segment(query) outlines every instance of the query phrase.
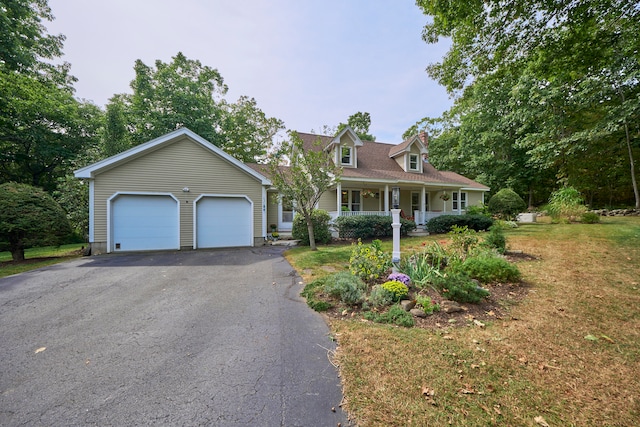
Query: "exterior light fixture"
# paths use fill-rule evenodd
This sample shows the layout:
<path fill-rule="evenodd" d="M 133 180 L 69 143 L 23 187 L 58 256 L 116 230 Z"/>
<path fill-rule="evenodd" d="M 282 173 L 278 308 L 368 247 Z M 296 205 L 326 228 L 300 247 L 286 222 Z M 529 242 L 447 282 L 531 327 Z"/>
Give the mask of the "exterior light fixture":
<path fill-rule="evenodd" d="M 191 190 L 187 187 L 185 187 L 181 190 L 186 193 L 190 191 Z"/>
<path fill-rule="evenodd" d="M 400 188 L 396 186 L 392 188 L 392 203 L 393 209 L 398 209 L 399 207 L 400 193 Z"/>

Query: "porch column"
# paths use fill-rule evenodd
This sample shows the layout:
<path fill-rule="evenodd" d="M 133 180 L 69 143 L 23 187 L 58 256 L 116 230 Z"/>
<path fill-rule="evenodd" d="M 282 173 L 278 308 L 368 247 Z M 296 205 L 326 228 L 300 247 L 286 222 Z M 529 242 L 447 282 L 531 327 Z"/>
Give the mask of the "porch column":
<path fill-rule="evenodd" d="M 339 181 L 337 184 L 337 202 L 336 200 L 337 205 L 336 210 L 337 208 L 337 216 L 340 216 L 341 212 L 341 184 Z"/>
<path fill-rule="evenodd" d="M 421 216 L 420 221 L 421 219 L 422 224 L 426 223 L 426 189 L 423 185 L 421 193 L 421 207 L 420 205 Z"/>
<path fill-rule="evenodd" d="M 384 212 L 389 212 L 389 188 L 388 184 L 386 184 L 384 190 Z"/>
<path fill-rule="evenodd" d="M 461 204 L 462 206 L 461 199 L 461 191 L 462 190 L 458 189 L 458 198 L 457 196 L 458 202 L 458 213 L 460 216 L 461 212 Z"/>

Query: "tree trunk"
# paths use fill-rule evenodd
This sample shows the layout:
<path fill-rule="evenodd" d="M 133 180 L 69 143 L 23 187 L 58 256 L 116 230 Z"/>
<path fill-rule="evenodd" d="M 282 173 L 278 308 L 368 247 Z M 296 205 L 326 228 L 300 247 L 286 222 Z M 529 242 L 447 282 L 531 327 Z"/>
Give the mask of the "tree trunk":
<path fill-rule="evenodd" d="M 309 236 L 310 248 L 312 251 L 316 251 L 317 249 L 315 240 L 313 224 L 311 216 L 311 214 L 307 215 L 305 215 L 308 231 Z"/>
<path fill-rule="evenodd" d="M 24 249 L 22 246 L 16 247 L 12 246 L 10 249 L 12 256 L 13 261 L 24 261 L 25 259 L 24 253 Z"/>
<path fill-rule="evenodd" d="M 625 135 L 625 139 L 628 151 L 630 163 L 630 169 L 633 189 L 634 193 L 635 201 L 635 208 L 640 210 L 640 195 L 635 175 L 635 167 L 632 147 L 631 145 L 629 129 L 628 124 L 626 118 L 623 120 L 624 125 Z M 623 105 L 626 100 L 623 92 L 619 88 L 619 91 Z"/>

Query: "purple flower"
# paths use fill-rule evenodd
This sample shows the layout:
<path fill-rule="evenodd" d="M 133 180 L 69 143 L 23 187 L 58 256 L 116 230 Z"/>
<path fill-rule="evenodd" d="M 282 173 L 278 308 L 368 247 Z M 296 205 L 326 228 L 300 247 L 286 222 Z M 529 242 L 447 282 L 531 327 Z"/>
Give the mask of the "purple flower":
<path fill-rule="evenodd" d="M 402 283 L 408 287 L 410 283 L 410 279 L 408 275 L 401 273 L 391 273 L 388 277 L 389 282 L 390 281 L 398 281 Z"/>

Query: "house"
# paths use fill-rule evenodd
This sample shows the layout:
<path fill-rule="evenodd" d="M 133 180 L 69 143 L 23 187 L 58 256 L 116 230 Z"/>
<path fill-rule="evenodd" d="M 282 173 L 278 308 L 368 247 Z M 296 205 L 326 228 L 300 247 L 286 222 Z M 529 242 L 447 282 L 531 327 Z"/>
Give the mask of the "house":
<path fill-rule="evenodd" d="M 394 145 L 376 142 L 362 141 L 351 128 L 347 127 L 334 137 L 298 132 L 303 142 L 305 151 L 323 149 L 331 152 L 335 163 L 344 168 L 341 181 L 336 188 L 323 194 L 318 207 L 329 212 L 332 217 L 359 215 L 389 215 L 392 208 L 392 191 L 395 186 L 399 191 L 399 207 L 405 216 L 410 218 L 422 226 L 431 218 L 445 214 L 461 215 L 468 206 L 484 203 L 484 195 L 490 188 L 453 172 L 438 171 L 429 162 L 428 139 L 425 133 L 410 138 L 400 144 Z M 295 211 L 291 202 L 278 199 L 276 189 L 268 189 L 267 222 L 275 225 L 282 231 L 290 230 Z M 266 168 L 253 164 L 248 165 L 266 176 Z"/>
<path fill-rule="evenodd" d="M 92 253 L 150 250 L 172 250 L 263 245 L 272 223 L 281 231 L 291 230 L 294 212 L 292 204 L 280 198 L 261 165 L 242 163 L 188 129 L 182 128 L 76 171 L 75 177 L 89 181 L 89 237 Z M 309 150 L 317 140 L 334 155 L 335 161 L 344 168 L 342 180 L 335 190 L 324 193 L 318 208 L 328 210 L 334 218 L 341 215 L 389 215 L 391 192 L 394 186 L 400 188 L 400 208 L 421 223 L 434 216 L 446 213 L 460 214 L 469 205 L 482 202 L 487 187 L 452 172 L 439 172 L 428 163 L 428 147 L 426 138 L 414 137 L 398 145 L 361 141 L 348 126 L 335 137 L 300 134 Z M 449 200 L 440 198 L 445 193 Z"/>

